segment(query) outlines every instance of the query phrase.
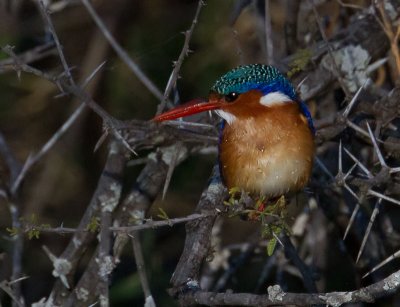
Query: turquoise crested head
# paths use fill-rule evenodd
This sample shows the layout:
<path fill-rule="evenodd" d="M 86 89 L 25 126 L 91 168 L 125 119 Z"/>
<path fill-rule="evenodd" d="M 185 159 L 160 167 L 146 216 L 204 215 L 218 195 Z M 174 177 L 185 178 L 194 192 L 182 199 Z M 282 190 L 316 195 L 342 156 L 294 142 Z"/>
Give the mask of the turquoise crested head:
<path fill-rule="evenodd" d="M 273 92 L 281 92 L 296 102 L 297 96 L 295 91 L 289 80 L 275 67 L 261 64 L 252 64 L 248 65 L 240 66 L 231 70 L 219 78 L 214 84 L 210 90 L 221 95 L 227 95 L 231 93 L 236 93 L 240 94 L 252 90 L 260 90 L 264 95 Z"/>
<path fill-rule="evenodd" d="M 315 130 L 310 112 L 304 102 L 299 99 L 294 88 L 289 80 L 276 68 L 272 66 L 260 64 L 251 64 L 236 67 L 219 78 L 214 84 L 211 89 L 212 92 L 215 92 L 223 96 L 226 96 L 233 93 L 241 94 L 251 90 L 258 90 L 264 95 L 276 92 L 281 93 L 290 98 L 293 102 L 297 102 L 302 113 L 306 116 L 310 128 L 315 134 Z"/>

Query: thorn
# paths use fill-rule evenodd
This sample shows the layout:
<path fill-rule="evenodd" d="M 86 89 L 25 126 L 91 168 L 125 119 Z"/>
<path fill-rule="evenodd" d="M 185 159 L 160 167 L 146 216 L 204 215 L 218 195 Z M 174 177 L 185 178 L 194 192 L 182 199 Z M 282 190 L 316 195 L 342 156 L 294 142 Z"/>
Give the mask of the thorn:
<path fill-rule="evenodd" d="M 162 196 L 162 200 L 164 200 L 170 183 L 173 173 L 174 170 L 176 166 L 178 158 L 180 154 L 182 145 L 180 144 L 182 143 L 177 143 L 175 149 L 175 150 L 171 159 L 168 169 L 164 185 L 163 190 Z"/>
<path fill-rule="evenodd" d="M 357 201 L 360 201 L 360 197 L 358 197 L 358 196 L 345 182 L 344 187 Z"/>
<path fill-rule="evenodd" d="M 369 84 L 369 80 L 367 79 L 363 84 L 357 91 L 355 95 L 354 95 L 352 99 L 344 111 L 342 115 L 345 117 L 347 117 L 354 105 L 358 98 L 358 97 L 363 89 L 368 82 Z"/>
<path fill-rule="evenodd" d="M 104 142 L 106 139 L 109 133 L 107 128 L 106 130 L 105 128 L 105 130 L 97 142 L 94 148 L 93 152 L 95 153 Z"/>
<path fill-rule="evenodd" d="M 309 78 L 309 76 L 305 76 L 307 77 L 303 78 L 297 86 L 296 89 L 296 91 L 299 91 L 304 82 Z"/>
<path fill-rule="evenodd" d="M 333 174 L 329 171 L 322 161 L 323 160 L 321 160 L 317 157 L 316 156 L 316 161 L 318 165 L 330 178 L 330 179 L 334 179 L 334 178 Z"/>
<path fill-rule="evenodd" d="M 275 233 L 273 230 L 272 233 L 274 237 L 280 245 L 284 248 L 285 248 L 284 244 L 283 243 Z"/>
<path fill-rule="evenodd" d="M 391 174 L 395 173 L 400 172 L 400 167 L 396 167 L 398 168 L 391 168 L 389 172 L 391 173 L 389 174 Z"/>
<path fill-rule="evenodd" d="M 362 135 L 366 137 L 370 137 L 369 136 L 368 132 L 367 132 L 349 120 L 347 118 L 346 122 L 347 126 L 351 128 L 357 132 L 358 132 Z M 377 139 L 378 142 L 383 143 L 383 141 L 379 139 Z"/>
<path fill-rule="evenodd" d="M 380 163 L 382 167 L 387 167 L 387 165 L 378 146 L 374 135 L 372 131 L 368 122 L 367 121 L 367 126 L 369 134 L 370 137 L 377 155 Z"/>
<path fill-rule="evenodd" d="M 126 148 L 132 153 L 137 156 L 138 156 L 138 154 L 129 144 L 126 140 L 117 129 L 113 129 L 113 133 L 117 138 L 117 139 L 121 141 Z"/>
<path fill-rule="evenodd" d="M 66 275 L 70 272 L 72 267 L 70 262 L 66 259 L 61 258 L 57 258 L 45 245 L 42 245 L 42 248 L 52 262 L 54 270 L 53 269 L 52 273 L 54 277 L 59 277 L 64 286 L 68 289 L 70 289 Z"/>
<path fill-rule="evenodd" d="M 96 67 L 93 71 L 85 80 L 82 84 L 82 88 L 85 88 L 95 76 L 100 69 L 106 64 L 106 61 L 103 61 L 101 64 Z"/>
<path fill-rule="evenodd" d="M 60 93 L 56 95 L 52 97 L 56 99 L 57 99 L 67 96 L 68 94 L 61 89 L 61 93 Z"/>
<path fill-rule="evenodd" d="M 348 179 L 347 178 L 352 172 L 357 165 L 357 163 L 354 163 L 353 165 L 343 177 L 344 180 Z"/>
<path fill-rule="evenodd" d="M 379 208 L 382 201 L 381 197 L 376 203 L 373 211 L 370 218 L 367 228 L 360 247 L 359 252 L 357 256 L 356 262 L 357 264 L 364 250 L 365 246 L 365 245 L 371 231 L 373 223 L 375 220 L 379 212 Z"/>
<path fill-rule="evenodd" d="M 16 279 L 8 282 L 9 286 L 10 285 L 20 282 L 29 278 L 31 277 L 29 276 L 23 276 L 21 277 Z"/>
<path fill-rule="evenodd" d="M 348 224 L 345 231 L 343 238 L 343 240 L 345 240 L 348 234 L 350 229 L 354 222 L 356 216 L 359 210 L 361 204 L 357 203 L 353 211 Z"/>
<path fill-rule="evenodd" d="M 397 205 L 400 205 L 400 201 L 396 199 L 390 197 L 375 191 L 369 189 L 367 193 L 369 195 L 375 196 L 376 197 L 381 198 L 389 202 L 391 202 Z"/>
<path fill-rule="evenodd" d="M 373 177 L 370 171 L 353 155 L 352 155 L 350 151 L 349 151 L 345 148 L 343 148 L 344 150 L 350 157 L 364 172 L 368 177 L 370 179 L 374 178 Z"/>
<path fill-rule="evenodd" d="M 368 276 L 380 268 L 384 265 L 395 259 L 400 257 L 400 251 L 398 251 L 396 252 L 384 260 L 376 266 L 371 270 L 361 277 L 364 278 Z"/>

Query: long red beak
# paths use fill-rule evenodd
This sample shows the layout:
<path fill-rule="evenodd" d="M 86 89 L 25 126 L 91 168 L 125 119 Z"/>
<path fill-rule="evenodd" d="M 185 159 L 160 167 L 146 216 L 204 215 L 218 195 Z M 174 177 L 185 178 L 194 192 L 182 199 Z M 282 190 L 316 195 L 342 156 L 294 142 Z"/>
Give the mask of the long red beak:
<path fill-rule="evenodd" d="M 203 99 L 195 99 L 188 102 L 166 112 L 154 117 L 152 120 L 159 122 L 167 120 L 172 120 L 178 118 L 183 117 L 202 112 L 221 108 L 225 104 L 219 100 L 206 101 Z"/>

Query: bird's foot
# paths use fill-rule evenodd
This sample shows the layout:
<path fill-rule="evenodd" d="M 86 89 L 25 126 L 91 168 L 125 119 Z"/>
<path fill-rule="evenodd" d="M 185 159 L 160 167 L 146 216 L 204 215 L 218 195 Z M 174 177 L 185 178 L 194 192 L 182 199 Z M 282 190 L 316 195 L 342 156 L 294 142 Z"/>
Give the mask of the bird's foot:
<path fill-rule="evenodd" d="M 261 196 L 260 196 L 255 203 L 254 208 L 255 209 L 249 210 L 248 217 L 249 220 L 257 221 L 260 220 L 261 215 L 268 212 L 267 211 L 268 199 L 265 198 L 267 197 Z"/>
<path fill-rule="evenodd" d="M 265 198 L 267 197 L 262 196 L 257 200 L 255 208 L 258 212 L 264 212 L 266 208 L 268 201 L 269 200 Z"/>
<path fill-rule="evenodd" d="M 248 220 L 259 220 L 263 216 L 279 216 L 285 207 L 286 201 L 284 195 L 278 198 L 268 199 L 265 196 L 261 195 L 256 198 L 251 196 L 250 194 L 237 187 L 234 187 L 229 190 L 229 197 L 224 203 L 230 210 L 233 215 L 240 214 L 241 216 L 246 215 Z"/>
<path fill-rule="evenodd" d="M 260 219 L 261 215 L 274 216 L 279 216 L 285 208 L 286 202 L 285 196 L 281 196 L 278 198 L 268 199 L 264 196 L 260 196 L 257 200 L 251 213 L 253 219 Z"/>
<path fill-rule="evenodd" d="M 261 196 L 254 200 L 250 195 L 239 188 L 230 188 L 229 193 L 230 197 L 223 203 L 228 206 L 232 216 L 238 215 L 243 219 L 253 221 L 259 221 L 261 224 L 261 231 L 262 237 L 268 240 L 267 251 L 267 255 L 272 255 L 279 240 L 279 236 L 283 231 L 289 234 L 290 232 L 290 228 L 286 222 L 286 201 L 285 196 L 280 196 L 279 198 L 271 199 Z"/>

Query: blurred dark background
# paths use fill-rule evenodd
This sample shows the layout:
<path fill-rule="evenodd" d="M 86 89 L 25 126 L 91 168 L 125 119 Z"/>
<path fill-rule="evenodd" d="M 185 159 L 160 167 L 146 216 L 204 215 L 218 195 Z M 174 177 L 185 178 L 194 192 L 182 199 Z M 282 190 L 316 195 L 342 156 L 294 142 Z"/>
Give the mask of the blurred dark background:
<path fill-rule="evenodd" d="M 84 114 L 46 156 L 28 174 L 20 193 L 21 216 L 28 218 L 34 215 L 40 223 L 47 223 L 54 227 L 59 226 L 76 227 L 93 193 L 105 160 L 106 146 L 102 146 L 96 153 L 92 152 L 102 133 L 102 121 L 92 112 L 86 109 Z M 264 27 L 265 1 L 208 1 L 202 10 L 190 44 L 192 52 L 184 62 L 179 75 L 178 88 L 181 101 L 206 96 L 215 79 L 238 64 L 267 63 Z M 113 116 L 119 119 L 149 119 L 154 115 L 159 101 L 147 91 L 139 80 L 114 53 L 79 1 L 49 1 L 53 12 L 51 16 L 75 80 L 83 80 L 103 61 L 107 62 L 87 88 L 95 100 Z M 159 89 L 163 91 L 184 42 L 183 32 L 190 27 L 198 1 L 158 0 L 135 1 L 125 0 L 108 1 L 96 0 L 93 5 L 117 40 Z M 21 164 L 31 153 L 38 151 L 80 103 L 69 97 L 56 97 L 60 92 L 47 80 L 23 73 L 19 77 L 16 72 L 1 72 L 0 77 L 0 130 Z M 313 229 L 324 229 L 323 238 L 336 238 L 328 241 L 318 241 L 318 233 L 314 234 L 315 246 L 324 252 L 323 263 L 314 263 L 316 273 L 324 276 L 320 291 L 342 291 L 355 289 L 365 282 L 354 278 L 354 261 L 359 247 L 358 243 L 352 244 L 352 238 L 345 244 L 339 239 L 343 233 L 350 212 L 337 211 L 335 221 L 342 221 L 342 225 L 337 225 L 319 210 L 313 210 L 309 220 L 316 224 Z M 185 234 L 184 225 L 143 231 L 141 237 L 152 291 L 158 306 L 172 306 L 177 303 L 165 292 L 182 250 Z M 151 216 L 156 218 L 159 207 L 166 211 L 169 217 L 185 216 L 192 212 L 207 181 L 216 157 L 215 153 L 191 156 L 175 170 L 169 190 L 164 200 L 160 198 L 153 206 Z M 0 46 L 12 45 L 17 54 L 39 45 L 52 42 L 34 1 L 20 0 L 0 0 Z M 51 263 L 40 246 L 47 245 L 56 256 L 61 253 L 69 240 L 69 235 L 42 233 L 38 239 L 26 240 L 23 257 L 23 273 L 30 277 L 22 282 L 22 289 L 28 305 L 47 296 L 54 282 Z M 312 48 L 321 38 L 313 14 L 306 1 L 301 1 L 297 31 L 297 45 L 288 48 L 284 38 L 287 21 L 286 1 L 269 1 L 273 36 L 275 65 L 283 67 L 283 59 L 301 48 Z M 111 301 L 113 306 L 138 306 L 143 304 L 143 296 L 131 249 L 127 248 L 116 271 L 112 274 Z M 350 19 L 359 9 L 369 5 L 369 1 L 346 1 L 359 8 L 343 6 L 339 1 L 315 1 L 329 39 L 347 27 Z M 226 219 L 222 228 L 221 246 L 239 245 L 237 249 L 233 246 L 227 261 L 235 261 L 241 253 L 240 246 L 250 240 L 259 230 L 257 224 L 233 218 Z M 257 274 L 263 269 L 268 258 L 263 248 L 258 248 L 249 262 L 243 264 L 227 286 L 237 292 L 252 292 L 257 286 Z M 5 227 L 10 227 L 10 213 L 7 205 L 0 197 L 0 280 L 9 279 L 11 263 L 11 238 Z M 304 291 L 300 276 L 275 268 L 258 292 L 266 293 L 266 285 L 284 280 L 288 291 Z M 57 55 L 53 54 L 31 64 L 35 67 L 55 74 L 63 72 Z M 335 88 L 324 96 L 330 103 L 339 104 L 343 99 L 343 93 Z M 138 165 L 127 168 L 125 182 L 132 183 L 143 166 Z M 0 183 L 5 186 L 9 176 L 7 166 L 0 160 Z M 308 102 L 314 117 L 319 118 L 315 107 L 317 101 Z M 1 292 L 2 306 L 10 306 L 10 299 Z M 281 252 L 273 259 L 280 264 L 287 262 Z M 9 57 L 4 53 L 0 52 L 0 61 Z M 393 302 L 382 301 L 382 306 L 390 306 Z M 84 259 L 80 265 L 83 270 L 88 259 Z M 382 276 L 393 271 L 389 268 Z M 330 200 L 318 200 L 326 204 Z"/>

